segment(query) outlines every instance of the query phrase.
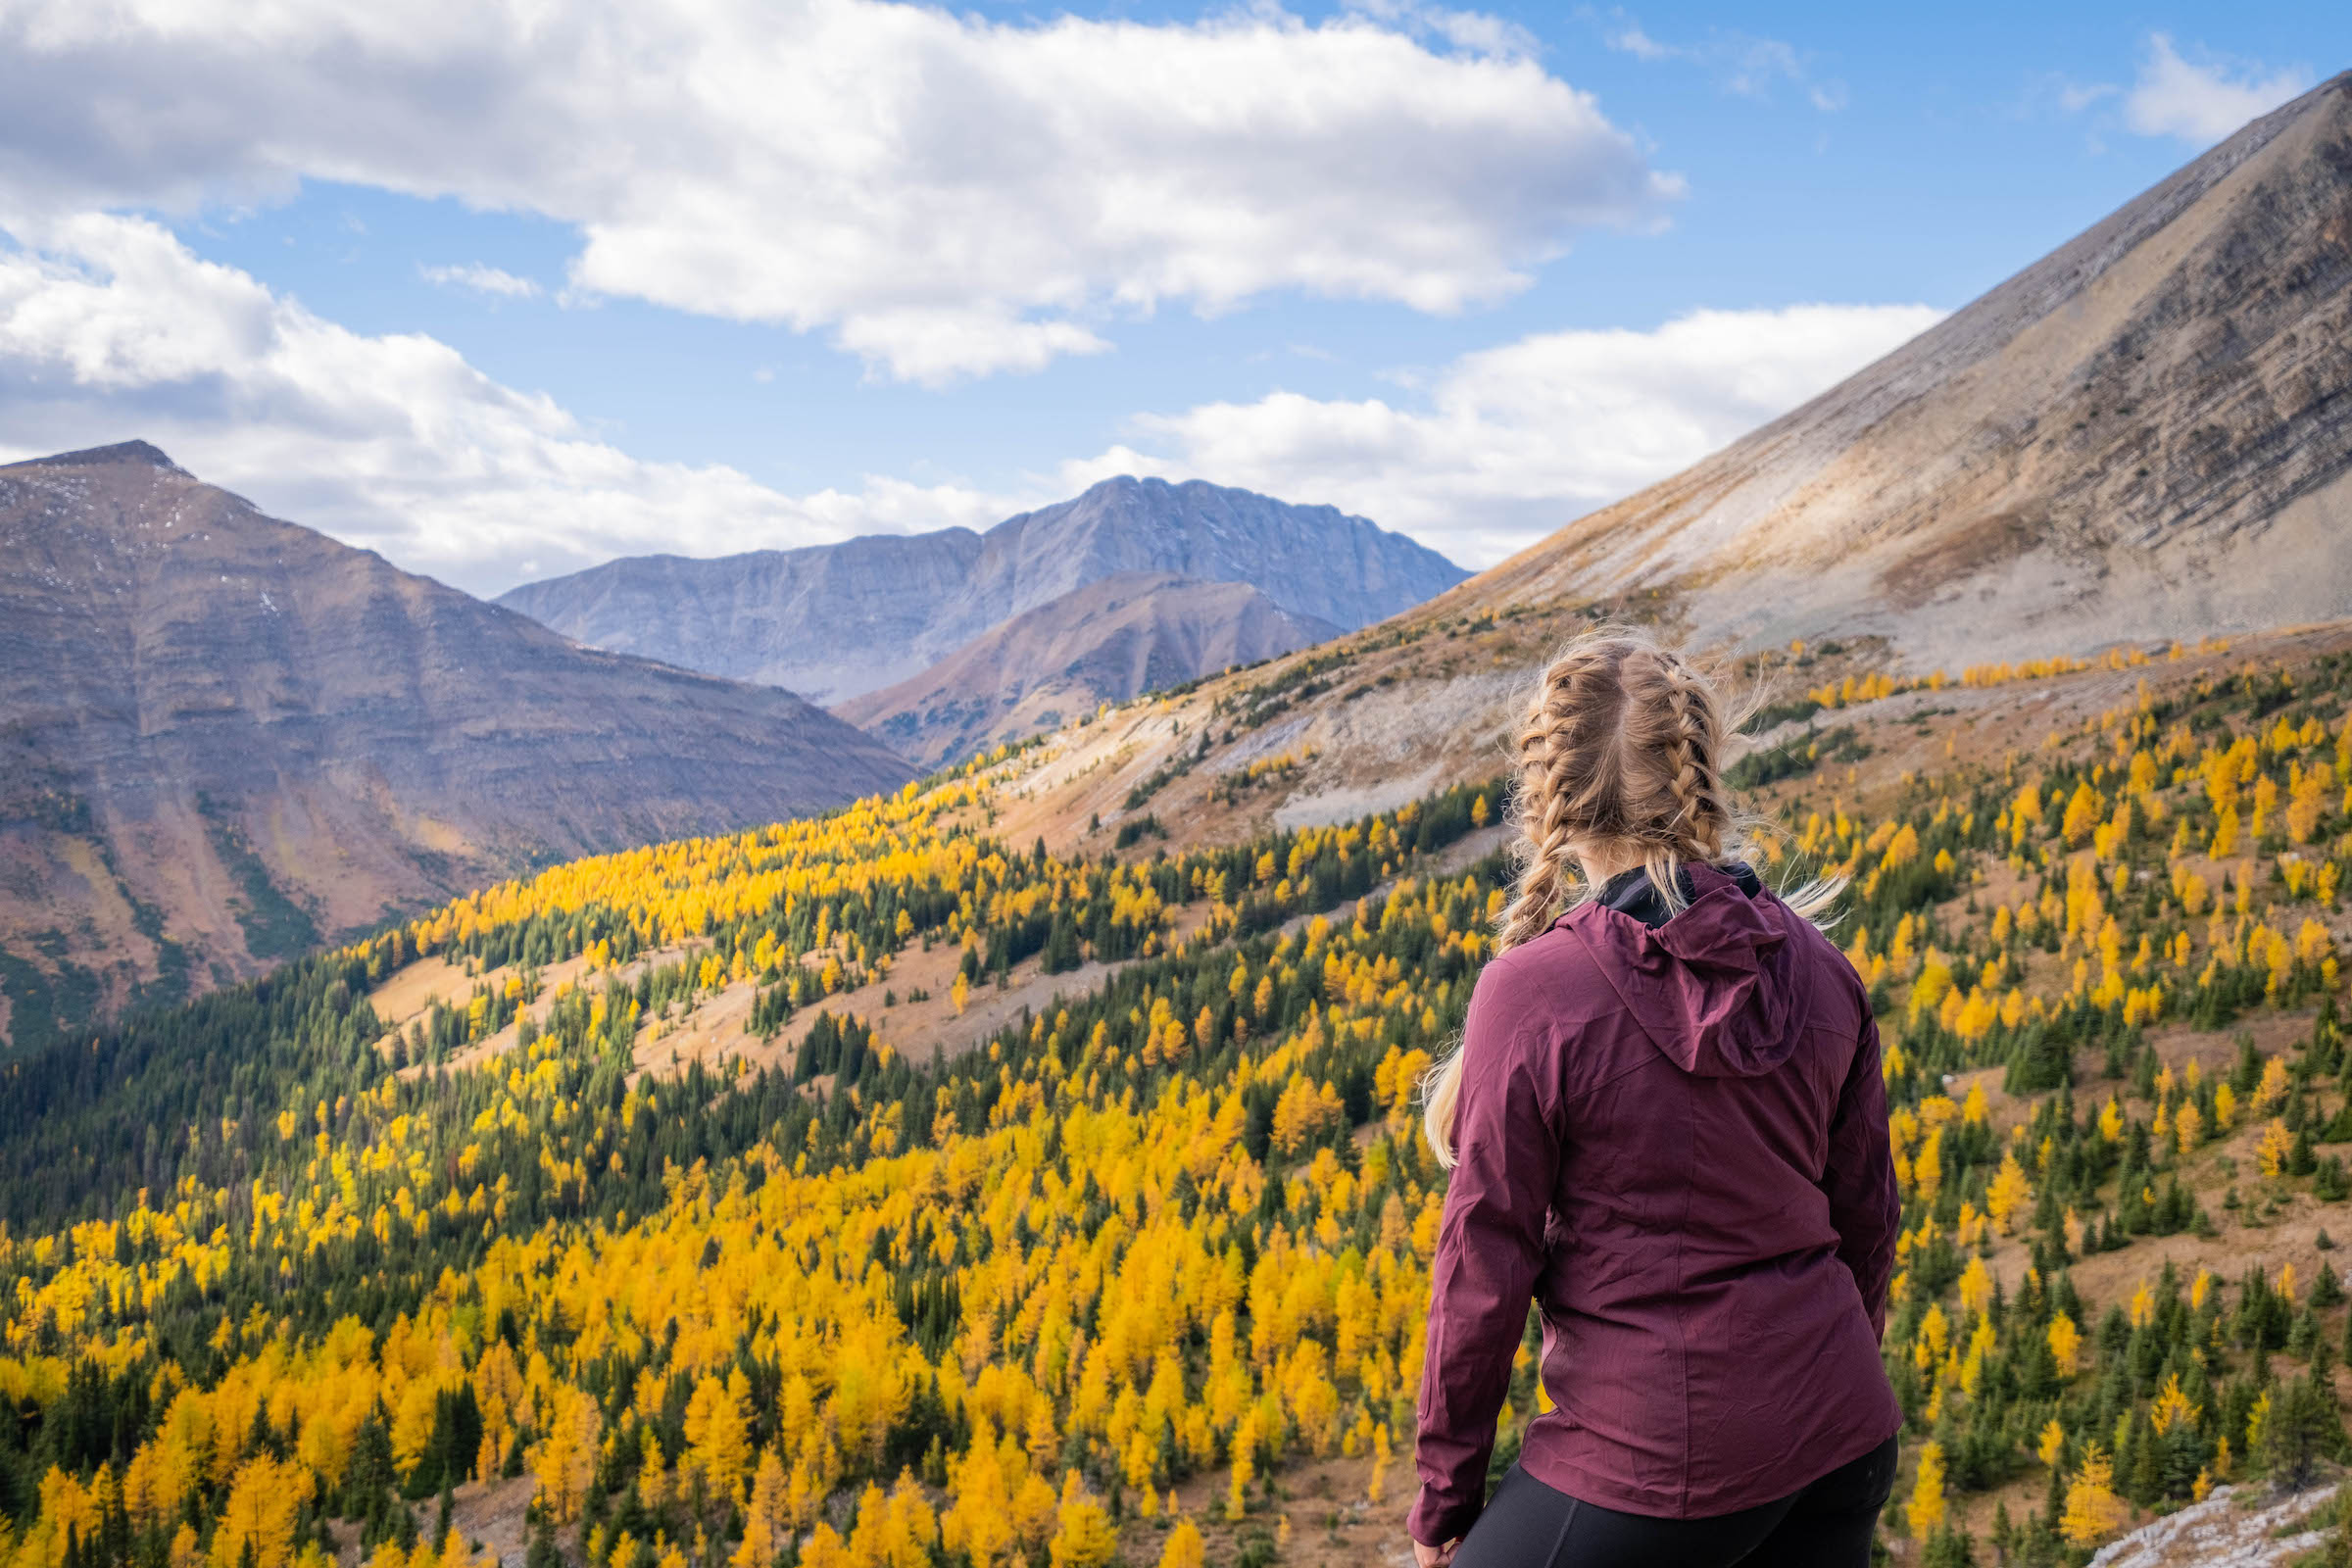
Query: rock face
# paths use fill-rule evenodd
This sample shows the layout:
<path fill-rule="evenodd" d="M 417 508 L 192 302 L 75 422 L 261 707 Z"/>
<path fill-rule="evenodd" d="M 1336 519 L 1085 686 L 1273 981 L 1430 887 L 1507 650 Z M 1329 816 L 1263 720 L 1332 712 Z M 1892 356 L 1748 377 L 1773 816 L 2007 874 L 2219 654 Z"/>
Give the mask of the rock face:
<path fill-rule="evenodd" d="M 2219 1486 L 2205 1498 L 2131 1533 L 2100 1548 L 2091 1559 L 2091 1568 L 2283 1568 L 2326 1543 L 2328 1533 L 2322 1509 L 2339 1490 L 2333 1484 L 2289 1494 L 2276 1494 L 2265 1488 Z"/>
<path fill-rule="evenodd" d="M 887 748 L 791 695 L 580 647 L 526 619 L 257 511 L 136 442 L 0 467 L 0 1027 L 20 1043 L 140 999 L 160 1000 L 251 972 L 305 946 L 547 858 L 760 823 L 898 785 L 909 771 Z"/>
<path fill-rule="evenodd" d="M 1242 582 L 1207 582 L 1164 573 L 1123 572 L 1094 581 L 1006 620 L 916 676 L 838 705 L 834 713 L 881 738 L 922 766 L 937 765 L 1084 715 L 1104 701 L 1125 699 L 1232 665 L 1250 663 L 1339 635 L 1341 627 L 1283 609 L 1265 594 Z"/>
<path fill-rule="evenodd" d="M 1500 605 L 1653 591 L 1679 604 L 1692 627 L 1756 646 L 1829 631 L 1886 635 L 1914 666 L 2085 651 L 2117 640 L 2279 624 L 2352 612 L 2352 74 L 2254 122 L 2089 230 L 1855 376 L 1674 478 L 1584 518 L 1472 582 L 1456 603 Z"/>
<path fill-rule="evenodd" d="M 1466 575 L 1441 555 L 1328 506 L 1302 507 L 1206 483 L 1122 477 L 1102 482 L 1071 501 L 1008 518 L 982 534 L 959 528 L 913 536 L 870 536 L 836 545 L 702 560 L 673 557 L 631 558 L 513 590 L 497 601 L 584 642 L 729 676 L 784 686 L 830 707 L 915 675 L 996 625 L 1113 574 L 1142 571 L 1253 586 L 1280 611 L 1348 630 L 1387 617 L 1450 587 Z"/>

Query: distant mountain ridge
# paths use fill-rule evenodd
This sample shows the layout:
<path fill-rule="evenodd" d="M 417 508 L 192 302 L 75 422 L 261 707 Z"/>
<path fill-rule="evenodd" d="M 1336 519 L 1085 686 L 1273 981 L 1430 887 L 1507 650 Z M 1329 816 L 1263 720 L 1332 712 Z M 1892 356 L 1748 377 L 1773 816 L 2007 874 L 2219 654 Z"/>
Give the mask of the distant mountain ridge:
<path fill-rule="evenodd" d="M 25 1039 L 142 998 L 161 999 L 249 974 L 308 945 L 552 858 L 764 823 L 898 785 L 911 770 L 884 746 L 790 694 L 580 647 L 535 623 L 284 520 L 196 479 L 147 443 L 132 442 L 0 467 L 0 1035 Z"/>
<path fill-rule="evenodd" d="M 874 535 L 833 545 L 708 559 L 634 557 L 511 590 L 496 601 L 588 644 L 739 678 L 783 686 L 830 707 L 912 677 L 1004 621 L 1118 572 L 1140 572 L 1252 586 L 1282 611 L 1348 631 L 1403 611 L 1459 582 L 1467 574 L 1434 551 L 1329 506 L 1297 506 L 1212 483 L 1121 477 L 1102 481 L 1069 501 L 1007 518 L 981 534 L 959 527 L 912 536 Z"/>
<path fill-rule="evenodd" d="M 1095 580 L 999 624 L 936 664 L 903 682 L 850 699 L 832 711 L 886 741 L 921 766 L 935 766 L 1083 715 L 1101 704 L 1173 686 L 1207 670 L 1247 664 L 1335 637 L 1342 628 L 1288 611 L 1249 584 L 1201 581 L 1164 573 L 1125 572 Z"/>

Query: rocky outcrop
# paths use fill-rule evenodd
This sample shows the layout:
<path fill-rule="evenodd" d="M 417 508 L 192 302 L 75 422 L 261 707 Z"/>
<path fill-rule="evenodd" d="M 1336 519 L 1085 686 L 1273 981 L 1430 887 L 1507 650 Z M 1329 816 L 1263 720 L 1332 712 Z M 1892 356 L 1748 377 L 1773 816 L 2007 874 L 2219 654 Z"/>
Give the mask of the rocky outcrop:
<path fill-rule="evenodd" d="M 1105 701 L 1118 701 L 1235 665 L 1250 663 L 1338 635 L 1339 627 L 1283 609 L 1260 591 L 1242 583 L 1201 581 L 1163 573 L 1132 572 L 1101 578 L 1004 622 L 913 678 L 851 700 L 833 710 L 926 767 L 941 764 L 1086 714 Z"/>
<path fill-rule="evenodd" d="M 0 1003 L 19 1040 L 122 1004 L 246 975 L 302 947 L 546 858 L 771 821 L 900 783 L 909 771 L 887 748 L 790 694 L 580 647 L 530 620 L 259 512 L 136 442 L 0 468 Z"/>
<path fill-rule="evenodd" d="M 2337 1487 L 2331 1484 L 2295 1493 L 2277 1493 L 2266 1487 L 2217 1487 L 2207 1497 L 2131 1533 L 2099 1549 L 2091 1559 L 2091 1568 L 2283 1568 L 2326 1543 L 2328 1518 L 2320 1512 L 2336 1494 Z"/>
<path fill-rule="evenodd" d="M 631 558 L 513 590 L 498 601 L 582 641 L 733 677 L 782 685 L 829 707 L 912 677 L 999 623 L 1116 573 L 1142 571 L 1253 586 L 1280 611 L 1348 630 L 1414 606 L 1461 580 L 1465 573 L 1435 552 L 1328 506 L 1301 507 L 1212 484 L 1124 477 L 1103 481 L 1070 501 L 1008 518 L 982 534 L 959 528 L 913 536 L 871 536 L 837 545 L 700 560 L 672 557 Z"/>
<path fill-rule="evenodd" d="M 1885 634 L 1914 666 L 2083 651 L 2119 640 L 2270 625 L 2352 613 L 2352 74 L 2254 122 L 2092 228 L 1847 381 L 1670 480 L 1579 520 L 1476 580 L 1454 602 L 1471 606 L 1592 599 L 1645 591 L 1677 604 L 1693 628 L 1758 645 L 1828 632 Z"/>

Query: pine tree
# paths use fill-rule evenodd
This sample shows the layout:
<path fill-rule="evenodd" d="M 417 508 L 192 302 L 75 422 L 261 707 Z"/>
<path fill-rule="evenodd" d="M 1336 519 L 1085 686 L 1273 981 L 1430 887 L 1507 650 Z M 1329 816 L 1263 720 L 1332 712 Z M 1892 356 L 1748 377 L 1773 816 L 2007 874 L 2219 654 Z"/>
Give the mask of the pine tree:
<path fill-rule="evenodd" d="M 1920 1557 L 1922 1568 L 1975 1568 L 1974 1537 L 1967 1531 L 1948 1522 L 1938 1527 L 1927 1542 Z"/>
<path fill-rule="evenodd" d="M 2324 1310 L 2343 1301 L 2345 1295 L 2340 1279 L 2332 1265 L 2323 1262 L 2315 1271 L 2312 1285 L 2307 1297 L 2307 1305 L 2316 1310 Z"/>
<path fill-rule="evenodd" d="M 2275 1388 L 2263 1431 L 2262 1457 L 2275 1484 L 2288 1490 L 2300 1490 L 2311 1484 L 2321 1459 L 2340 1457 L 2346 1439 L 2333 1398 L 2323 1393 L 2307 1374 Z"/>

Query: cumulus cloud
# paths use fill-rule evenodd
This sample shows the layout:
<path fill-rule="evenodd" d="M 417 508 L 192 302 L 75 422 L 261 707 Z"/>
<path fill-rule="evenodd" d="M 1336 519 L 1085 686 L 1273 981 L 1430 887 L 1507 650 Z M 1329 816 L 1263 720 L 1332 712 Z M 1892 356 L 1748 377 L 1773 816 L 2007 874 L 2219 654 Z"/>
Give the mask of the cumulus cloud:
<path fill-rule="evenodd" d="M 2167 34 L 2152 34 L 2147 51 L 2133 87 L 2124 100 L 2124 117 L 2131 129 L 2145 136 L 2169 135 L 2198 147 L 2214 143 L 2310 88 L 2313 77 L 2303 67 L 2289 67 L 2266 74 L 2259 65 L 2212 58 L 2196 64 L 2182 57 Z"/>
<path fill-rule="evenodd" d="M 1414 534 L 1468 565 L 1486 565 L 1591 509 L 1665 476 L 1812 395 L 1938 319 L 1926 306 L 1807 306 L 1772 311 L 1696 311 L 1649 331 L 1554 331 L 1466 355 L 1426 374 L 1399 374 L 1396 400 L 1322 401 L 1285 392 L 1135 418 L 1127 441 L 1091 458 L 983 485 L 868 476 L 856 488 L 790 496 L 728 466 L 643 462 L 594 436 L 553 399 L 498 384 L 431 336 L 360 334 L 322 319 L 240 270 L 197 258 L 164 226 L 136 218 L 83 215 L 0 235 L 0 461 L 140 436 L 268 510 L 480 593 L 622 555 L 663 551 L 705 556 L 957 524 L 980 527 L 1119 472 L 1205 478 L 1302 502 L 1330 502 Z"/>
<path fill-rule="evenodd" d="M 1273 291 L 1298 291 L 1446 313 L 1512 294 L 1584 226 L 1653 224 L 1680 190 L 1587 95 L 1548 74 L 1507 24 L 1400 0 L 1383 17 L 1347 12 L 1315 25 L 1263 7 L 1178 24 L 1085 20 L 1009 24 L 884 0 L 705 0 L 353 7 L 327 0 L 26 0 L 0 11 L 0 185 L 22 209 L 270 202 L 313 176 L 552 217 L 582 232 L 569 287 L 826 334 L 885 374 L 930 382 L 1102 350 L 1111 322 L 1170 305 L 1215 314 Z"/>
<path fill-rule="evenodd" d="M 470 264 L 420 267 L 420 275 L 428 282 L 471 292 L 495 299 L 535 298 L 543 291 L 536 281 L 485 264 Z"/>
<path fill-rule="evenodd" d="M 1692 312 L 1652 330 L 1567 331 L 1538 335 L 1459 358 L 1435 377 L 1420 407 L 1380 400 L 1325 401 L 1281 391 L 1249 404 L 1215 403 L 1136 420 L 1132 441 L 1064 470 L 1065 486 L 1123 470 L 1213 479 L 1303 502 L 1328 502 L 1411 533 L 1468 566 L 1488 565 L 1593 507 L 1615 500 L 1681 468 L 1826 388 L 1933 324 L 1943 314 L 1925 306 L 1805 305 L 1777 310 Z"/>
<path fill-rule="evenodd" d="M 706 555 L 962 523 L 981 526 L 1037 498 L 874 478 L 858 490 L 787 496 L 730 467 L 642 462 L 594 437 L 552 399 L 502 386 L 428 335 L 362 335 L 320 318 L 239 270 L 198 259 L 166 229 L 139 219 L 84 215 L 43 225 L 19 224 L 14 247 L 0 251 L 0 460 L 143 436 L 199 475 L 247 496 L 267 511 L 380 552 L 400 564 L 482 593 L 626 554 L 662 550 Z"/>

